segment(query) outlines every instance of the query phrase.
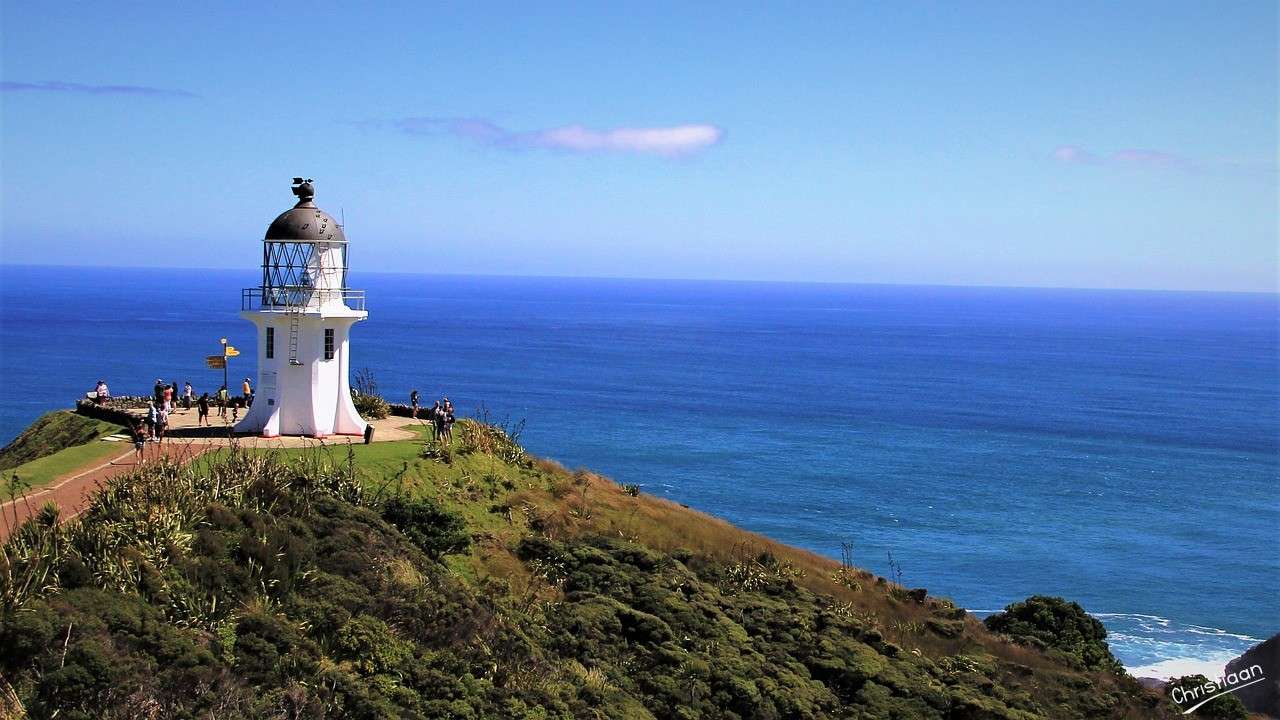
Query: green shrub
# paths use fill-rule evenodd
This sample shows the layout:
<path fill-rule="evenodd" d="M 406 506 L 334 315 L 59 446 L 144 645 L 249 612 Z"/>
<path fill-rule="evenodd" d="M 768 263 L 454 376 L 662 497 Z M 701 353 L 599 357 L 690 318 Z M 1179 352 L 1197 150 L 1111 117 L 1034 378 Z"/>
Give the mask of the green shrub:
<path fill-rule="evenodd" d="M 408 644 L 392 636 L 386 623 L 368 615 L 360 615 L 347 622 L 337 633 L 337 649 L 363 672 L 368 674 L 396 672 L 412 658 L 412 649 Z"/>
<path fill-rule="evenodd" d="M 1107 646 L 1105 627 L 1078 604 L 1057 597 L 1033 596 L 1026 600 L 1009 605 L 1003 612 L 990 615 L 983 623 L 992 631 L 1005 634 L 1024 644 L 1060 651 L 1083 669 L 1117 671 L 1122 668 Z"/>
<path fill-rule="evenodd" d="M 427 498 L 409 499 L 398 495 L 390 498 L 381 510 L 383 519 L 395 526 L 415 544 L 430 556 L 437 559 L 446 554 L 466 552 L 470 546 L 470 537 L 463 517 L 446 509 L 434 500 Z"/>
<path fill-rule="evenodd" d="M 1213 695 L 1204 693 L 1201 687 L 1210 682 L 1205 676 L 1197 674 L 1173 679 L 1165 686 L 1165 695 L 1174 701 L 1179 710 L 1185 710 Z M 1207 702 L 1194 711 L 1195 717 L 1210 720 L 1248 720 L 1249 712 L 1239 698 L 1234 695 L 1224 695 Z"/>
<path fill-rule="evenodd" d="M 353 391 L 352 395 L 354 404 L 361 417 L 367 420 L 384 419 L 390 414 L 390 406 L 385 399 L 378 395 L 357 393 Z"/>
<path fill-rule="evenodd" d="M 453 452 L 450 446 L 436 438 L 432 437 L 427 439 L 424 443 L 420 452 L 422 458 L 434 460 L 448 464 L 452 464 L 453 460 Z"/>
<path fill-rule="evenodd" d="M 480 453 L 493 456 L 513 465 L 528 465 L 528 459 L 523 448 L 519 443 L 519 437 L 523 428 L 523 423 L 518 423 L 509 427 L 502 427 L 479 420 L 465 418 L 458 421 L 453 429 L 458 441 L 460 454 Z"/>

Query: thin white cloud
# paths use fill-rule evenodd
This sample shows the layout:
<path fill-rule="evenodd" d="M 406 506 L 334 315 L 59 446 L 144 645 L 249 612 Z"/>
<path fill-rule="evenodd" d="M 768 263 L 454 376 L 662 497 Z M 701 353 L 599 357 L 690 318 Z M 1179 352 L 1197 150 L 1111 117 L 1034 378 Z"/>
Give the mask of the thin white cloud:
<path fill-rule="evenodd" d="M 511 131 L 485 119 L 456 118 L 411 117 L 389 123 L 397 130 L 411 135 L 448 134 L 485 145 L 510 149 L 543 149 L 574 153 L 627 153 L 677 157 L 698 153 L 722 141 L 726 133 L 721 127 L 708 124 L 689 124 L 665 127 L 622 127 L 599 130 L 576 124 L 525 132 Z"/>
<path fill-rule="evenodd" d="M 1122 167 L 1162 170 L 1177 170 L 1188 171 L 1206 169 L 1205 164 L 1199 163 L 1179 154 L 1158 150 L 1131 148 L 1118 150 L 1108 155 L 1098 154 L 1079 146 L 1071 145 L 1063 145 L 1054 149 L 1050 156 L 1055 160 L 1065 164 Z"/>
<path fill-rule="evenodd" d="M 1088 151 L 1077 146 L 1067 145 L 1057 147 L 1052 153 L 1052 157 L 1059 162 L 1070 164 L 1093 164 L 1099 161 L 1097 157 Z"/>
<path fill-rule="evenodd" d="M 0 83 L 0 92 L 42 92 L 99 95 L 121 95 L 163 97 L 181 97 L 186 98 L 197 97 L 194 93 L 184 90 L 159 88 L 147 86 L 90 84 L 60 81 L 40 81 L 36 82 L 4 81 Z"/>
<path fill-rule="evenodd" d="M 1153 172 L 1173 172 L 1197 175 L 1242 178 L 1257 178 L 1275 180 L 1278 168 L 1274 159 L 1255 159 L 1247 160 L 1216 158 L 1208 159 L 1197 159 L 1176 153 L 1159 150 L 1131 148 L 1117 150 L 1109 154 L 1099 154 L 1077 145 L 1061 145 L 1050 153 L 1050 159 L 1066 165 L 1092 166 L 1119 169 L 1123 168 Z"/>
<path fill-rule="evenodd" d="M 1056 161 L 1068 164 L 1103 165 L 1160 168 L 1191 168 L 1197 165 L 1188 158 L 1172 153 L 1158 150 L 1144 149 L 1122 149 L 1104 156 L 1075 145 L 1064 145 L 1057 148 L 1051 154 Z"/>
<path fill-rule="evenodd" d="M 1118 164 L 1136 167 L 1143 167 L 1163 169 L 1173 168 L 1188 169 L 1196 167 L 1196 164 L 1187 158 L 1171 153 L 1156 150 L 1138 149 L 1124 149 L 1116 152 L 1111 156 L 1112 161 Z"/>

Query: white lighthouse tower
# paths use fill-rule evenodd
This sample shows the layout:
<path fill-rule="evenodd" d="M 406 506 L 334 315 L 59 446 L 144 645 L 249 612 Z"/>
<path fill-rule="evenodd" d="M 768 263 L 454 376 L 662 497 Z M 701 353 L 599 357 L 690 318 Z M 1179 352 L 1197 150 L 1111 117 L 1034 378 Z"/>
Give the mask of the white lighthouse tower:
<path fill-rule="evenodd" d="M 266 436 L 297 435 L 320 437 L 331 435 L 363 435 L 368 425 L 355 410 L 350 390 L 349 330 L 353 324 L 367 318 L 364 291 L 346 288 L 348 244 L 341 226 L 329 215 L 315 206 L 313 181 L 295 178 L 292 191 L 298 198 L 296 205 L 273 220 L 264 237 L 261 286 L 243 290 L 241 316 L 256 325 L 258 336 L 258 383 L 253 405 L 233 430 Z"/>

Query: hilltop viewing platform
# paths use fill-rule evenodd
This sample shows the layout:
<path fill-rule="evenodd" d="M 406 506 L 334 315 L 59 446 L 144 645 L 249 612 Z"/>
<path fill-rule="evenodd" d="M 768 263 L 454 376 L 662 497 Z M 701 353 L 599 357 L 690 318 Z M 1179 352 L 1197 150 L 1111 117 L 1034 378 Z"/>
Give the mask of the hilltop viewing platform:
<path fill-rule="evenodd" d="M 286 448 L 309 447 L 324 443 L 335 444 L 364 443 L 363 436 L 332 435 L 319 438 L 307 436 L 286 436 L 266 437 L 253 433 L 237 433 L 231 420 L 234 410 L 228 406 L 225 419 L 218 416 L 216 407 L 211 409 L 211 426 L 197 425 L 197 408 L 183 409 L 179 404 L 170 414 L 165 443 L 179 443 L 190 441 L 220 445 L 235 443 L 251 448 Z M 147 412 L 146 398 L 130 396 L 126 398 L 117 398 L 113 404 L 104 407 L 87 400 L 77 401 L 74 411 L 83 415 L 120 424 L 144 422 Z M 424 422 L 403 416 L 389 415 L 385 418 L 368 420 L 374 431 L 371 435 L 371 442 L 402 441 L 416 436 L 407 427 Z M 243 419 L 246 409 L 240 399 L 236 398 L 230 402 L 237 404 L 238 416 Z"/>

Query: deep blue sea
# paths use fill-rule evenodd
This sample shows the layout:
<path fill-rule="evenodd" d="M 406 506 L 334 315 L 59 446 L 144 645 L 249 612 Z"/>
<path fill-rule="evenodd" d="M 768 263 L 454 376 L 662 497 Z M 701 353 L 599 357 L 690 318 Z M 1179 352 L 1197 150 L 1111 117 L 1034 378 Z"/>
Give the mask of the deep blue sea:
<path fill-rule="evenodd" d="M 370 318 L 352 332 L 353 367 L 371 368 L 385 396 L 404 402 L 411 387 L 428 399 L 447 393 L 464 412 L 484 404 L 495 418 L 526 419 L 525 445 L 571 466 L 586 466 L 795 545 L 838 557 L 842 541 L 854 543 L 856 563 L 885 575 L 891 550 L 908 585 L 928 588 L 976 611 L 991 611 L 1032 594 L 1057 594 L 1076 600 L 1108 625 L 1114 650 L 1126 665 L 1154 675 L 1217 664 L 1280 629 L 1280 300 L 1277 295 L 388 275 L 352 273 L 351 285 L 368 289 Z M 157 376 L 214 390 L 222 374 L 202 366 L 222 335 L 245 351 L 232 377 L 252 374 L 253 326 L 237 317 L 240 288 L 255 283 L 255 272 L 4 267 L 0 273 L 0 434 L 10 438 L 44 410 L 65 406 L 104 377 L 116 394 L 145 392 Z"/>

